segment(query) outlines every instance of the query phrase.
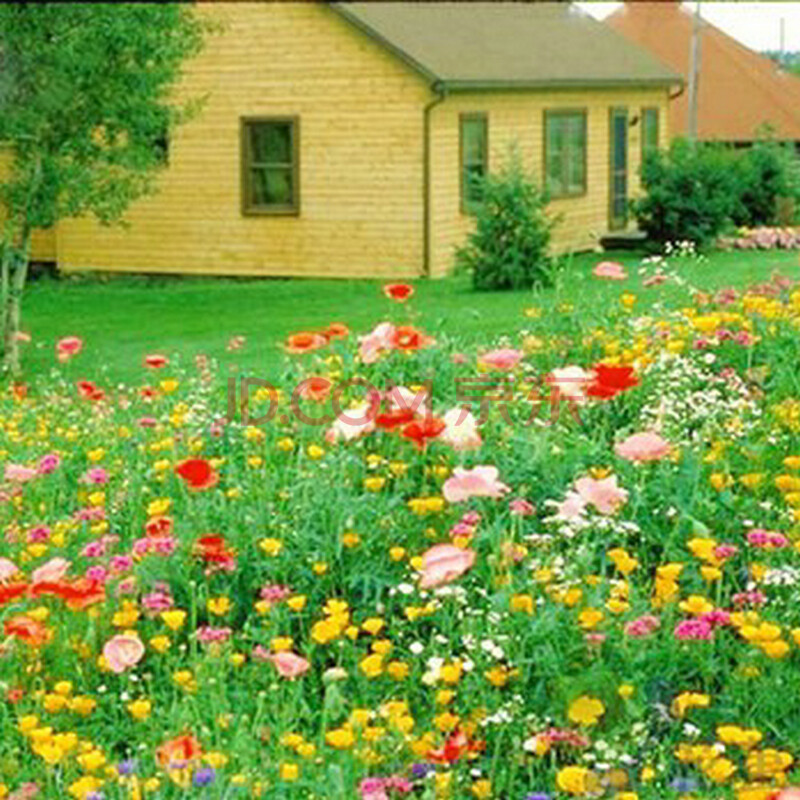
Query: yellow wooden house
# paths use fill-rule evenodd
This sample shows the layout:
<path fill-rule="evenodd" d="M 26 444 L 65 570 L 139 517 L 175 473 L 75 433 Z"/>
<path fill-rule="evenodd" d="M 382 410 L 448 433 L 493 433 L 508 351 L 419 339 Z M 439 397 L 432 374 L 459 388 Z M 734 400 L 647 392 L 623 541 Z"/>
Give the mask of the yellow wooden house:
<path fill-rule="evenodd" d="M 590 249 L 607 231 L 626 228 L 626 200 L 639 190 L 638 170 L 644 151 L 667 143 L 667 101 L 681 79 L 647 53 L 569 4 L 493 2 L 354 2 L 350 3 L 216 2 L 197 6 L 220 23 L 200 55 L 187 64 L 178 93 L 205 99 L 200 114 L 170 134 L 167 165 L 159 177 L 157 194 L 134 203 L 126 215 L 127 226 L 104 227 L 89 219 L 70 219 L 36 235 L 34 257 L 57 262 L 59 270 L 270 276 L 391 277 L 444 276 L 452 266 L 454 250 L 469 232 L 477 199 L 472 177 L 497 168 L 515 144 L 525 163 L 550 190 L 552 211 L 563 216 L 553 238 L 558 251 Z"/>

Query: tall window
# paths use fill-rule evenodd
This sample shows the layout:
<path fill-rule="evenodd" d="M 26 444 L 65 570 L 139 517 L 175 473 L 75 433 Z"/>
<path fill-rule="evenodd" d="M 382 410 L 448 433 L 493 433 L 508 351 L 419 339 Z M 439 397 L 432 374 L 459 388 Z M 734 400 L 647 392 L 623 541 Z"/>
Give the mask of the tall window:
<path fill-rule="evenodd" d="M 657 151 L 659 147 L 659 109 L 653 107 L 642 109 L 642 128 L 641 132 L 642 152 L 642 161 L 643 163 L 649 154 Z"/>
<path fill-rule="evenodd" d="M 259 118 L 242 120 L 242 209 L 244 214 L 296 214 L 299 210 L 299 121 L 295 118 Z"/>
<path fill-rule="evenodd" d="M 584 194 L 587 188 L 586 168 L 587 160 L 587 119 L 586 112 L 582 110 L 545 111 L 545 135 L 544 158 L 546 182 L 551 198 L 576 196 Z"/>
<path fill-rule="evenodd" d="M 482 200 L 482 193 L 479 179 L 485 177 L 488 171 L 488 118 L 486 114 L 480 113 L 461 114 L 460 121 L 460 185 L 461 209 L 463 213 L 473 213 Z"/>

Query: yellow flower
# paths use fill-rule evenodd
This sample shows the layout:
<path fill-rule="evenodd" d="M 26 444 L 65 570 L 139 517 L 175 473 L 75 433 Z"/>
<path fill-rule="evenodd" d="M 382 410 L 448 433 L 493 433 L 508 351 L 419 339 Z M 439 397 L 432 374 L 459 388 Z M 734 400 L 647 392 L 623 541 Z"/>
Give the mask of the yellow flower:
<path fill-rule="evenodd" d="M 302 611 L 306 604 L 307 600 L 306 596 L 302 595 L 296 595 L 288 598 L 286 604 L 291 610 L 297 612 Z"/>
<path fill-rule="evenodd" d="M 486 800 L 491 797 L 492 791 L 491 782 L 487 779 L 480 779 L 473 783 L 470 790 L 473 795 L 480 800 Z"/>
<path fill-rule="evenodd" d="M 603 714 L 605 710 L 603 703 L 598 699 L 585 695 L 578 698 L 571 703 L 568 710 L 568 716 L 571 721 L 578 724 L 590 726 L 596 724 L 599 719 Z"/>
<path fill-rule="evenodd" d="M 630 699 L 634 695 L 635 691 L 635 687 L 630 684 L 623 684 L 618 687 L 618 695 L 624 699 Z"/>
<path fill-rule="evenodd" d="M 510 610 L 513 612 L 519 612 L 531 615 L 534 611 L 534 604 L 533 597 L 529 594 L 518 594 L 510 597 Z"/>
<path fill-rule="evenodd" d="M 298 764 L 287 762 L 283 762 L 280 767 L 280 776 L 281 780 L 289 782 L 296 781 L 299 777 L 300 769 Z"/>
<path fill-rule="evenodd" d="M 259 545 L 260 549 L 267 555 L 273 557 L 278 555 L 282 551 L 283 544 L 279 539 L 268 537 L 260 540 Z"/>
<path fill-rule="evenodd" d="M 379 654 L 371 654 L 360 661 L 359 666 L 360 670 L 369 678 L 374 678 L 379 676 L 383 671 L 383 657 Z"/>
<path fill-rule="evenodd" d="M 557 772 L 556 781 L 557 786 L 560 790 L 570 794 L 579 795 L 585 794 L 590 791 L 594 784 L 593 775 L 590 770 L 582 766 L 573 765 L 564 767 Z"/>
<path fill-rule="evenodd" d="M 704 597 L 697 595 L 692 595 L 679 603 L 679 608 L 686 613 L 698 616 L 713 611 L 714 605 Z"/>
<path fill-rule="evenodd" d="M 308 457 L 313 460 L 318 460 L 322 458 L 325 454 L 325 449 L 315 444 L 309 444 L 306 450 Z"/>
<path fill-rule="evenodd" d="M 690 692 L 684 692 L 673 699 L 671 706 L 671 710 L 674 716 L 679 717 L 683 717 L 687 710 L 696 707 L 707 707 L 711 704 L 709 695 Z"/>
<path fill-rule="evenodd" d="M 387 664 L 386 669 L 387 673 L 393 680 L 400 681 L 405 680 L 408 676 L 410 672 L 410 668 L 407 663 L 400 661 L 392 661 Z"/>
<path fill-rule="evenodd" d="M 135 719 L 141 721 L 147 719 L 150 715 L 152 708 L 152 704 L 150 700 L 141 698 L 136 700 L 129 702 L 126 707 L 131 716 Z"/>
<path fill-rule="evenodd" d="M 736 771 L 736 767 L 734 763 L 728 759 L 724 758 L 716 758 L 702 764 L 702 769 L 705 775 L 710 779 L 716 783 L 723 783 L 729 779 Z"/>
<path fill-rule="evenodd" d="M 364 479 L 363 483 L 365 490 L 372 492 L 378 492 L 386 485 L 386 478 L 379 476 L 371 476 Z"/>
<path fill-rule="evenodd" d="M 342 543 L 344 547 L 349 549 L 354 548 L 359 544 L 361 540 L 358 534 L 354 532 L 347 532 L 342 535 Z"/>
<path fill-rule="evenodd" d="M 325 735 L 325 740 L 328 745 L 337 749 L 349 749 L 355 742 L 355 738 L 353 732 L 349 728 L 344 727 L 328 731 Z"/>
<path fill-rule="evenodd" d="M 604 619 L 604 613 L 600 610 L 592 607 L 588 607 L 583 609 L 578 616 L 578 624 L 585 630 L 592 630 Z"/>
<path fill-rule="evenodd" d="M 223 596 L 215 598 L 209 598 L 206 605 L 209 613 L 218 616 L 222 616 L 229 612 L 232 609 L 233 605 L 229 598 Z"/>
<path fill-rule="evenodd" d="M 162 620 L 170 630 L 176 631 L 180 629 L 185 622 L 186 616 L 186 612 L 178 609 L 173 609 L 161 612 L 161 618 Z M 155 641 L 151 640 L 151 644 Z"/>

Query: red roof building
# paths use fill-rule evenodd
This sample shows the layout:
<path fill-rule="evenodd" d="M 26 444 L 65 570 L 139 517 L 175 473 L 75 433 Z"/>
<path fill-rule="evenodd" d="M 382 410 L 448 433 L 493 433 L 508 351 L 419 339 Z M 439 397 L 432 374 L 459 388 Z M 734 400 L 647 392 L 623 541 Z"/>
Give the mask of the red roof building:
<path fill-rule="evenodd" d="M 703 19 L 701 23 L 698 110 L 698 136 L 700 140 L 745 143 L 754 141 L 765 124 L 771 126 L 779 139 L 800 142 L 800 78 L 779 68 L 772 60 L 749 49 Z M 691 41 L 694 11 L 673 0 L 662 2 L 628 2 L 607 19 L 609 25 L 682 75 L 686 85 L 670 102 L 669 128 L 672 135 L 686 135 L 688 131 L 688 85 Z"/>

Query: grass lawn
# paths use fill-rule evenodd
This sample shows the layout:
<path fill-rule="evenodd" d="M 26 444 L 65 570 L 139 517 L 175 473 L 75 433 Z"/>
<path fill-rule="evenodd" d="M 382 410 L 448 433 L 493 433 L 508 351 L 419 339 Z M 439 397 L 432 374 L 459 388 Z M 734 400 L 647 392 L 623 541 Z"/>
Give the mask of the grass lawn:
<path fill-rule="evenodd" d="M 179 350 L 187 359 L 201 352 L 225 362 L 227 340 L 234 335 L 247 336 L 246 348 L 236 357 L 236 362 L 256 375 L 268 378 L 281 360 L 280 342 L 292 331 L 325 326 L 332 321 L 344 321 L 360 333 L 385 317 L 388 306 L 377 281 L 179 278 L 116 275 L 107 280 L 92 276 L 84 278 L 42 279 L 31 283 L 24 305 L 24 329 L 32 334 L 34 343 L 28 346 L 23 363 L 28 373 L 48 370 L 53 362 L 53 344 L 60 336 L 80 334 L 107 371 L 110 380 L 125 380 L 138 375 L 143 354 L 156 350 L 168 353 Z M 537 294 L 527 291 L 490 293 L 474 292 L 466 278 L 417 282 L 414 303 L 417 322 L 433 333 L 457 335 L 466 343 L 488 340 L 524 326 L 523 310 L 533 304 L 569 301 L 589 315 L 602 314 L 609 302 L 616 302 L 621 289 L 639 294 L 637 309 L 687 290 L 672 284 L 645 290 L 636 269 L 641 256 L 629 253 L 576 255 L 566 264 L 561 286 Z M 689 285 L 701 289 L 740 286 L 767 279 L 774 270 L 795 278 L 800 275 L 797 252 L 714 252 L 705 263 L 683 258 L 672 262 Z M 589 276 L 592 266 L 608 257 L 628 265 L 630 276 L 626 282 L 602 282 Z"/>

